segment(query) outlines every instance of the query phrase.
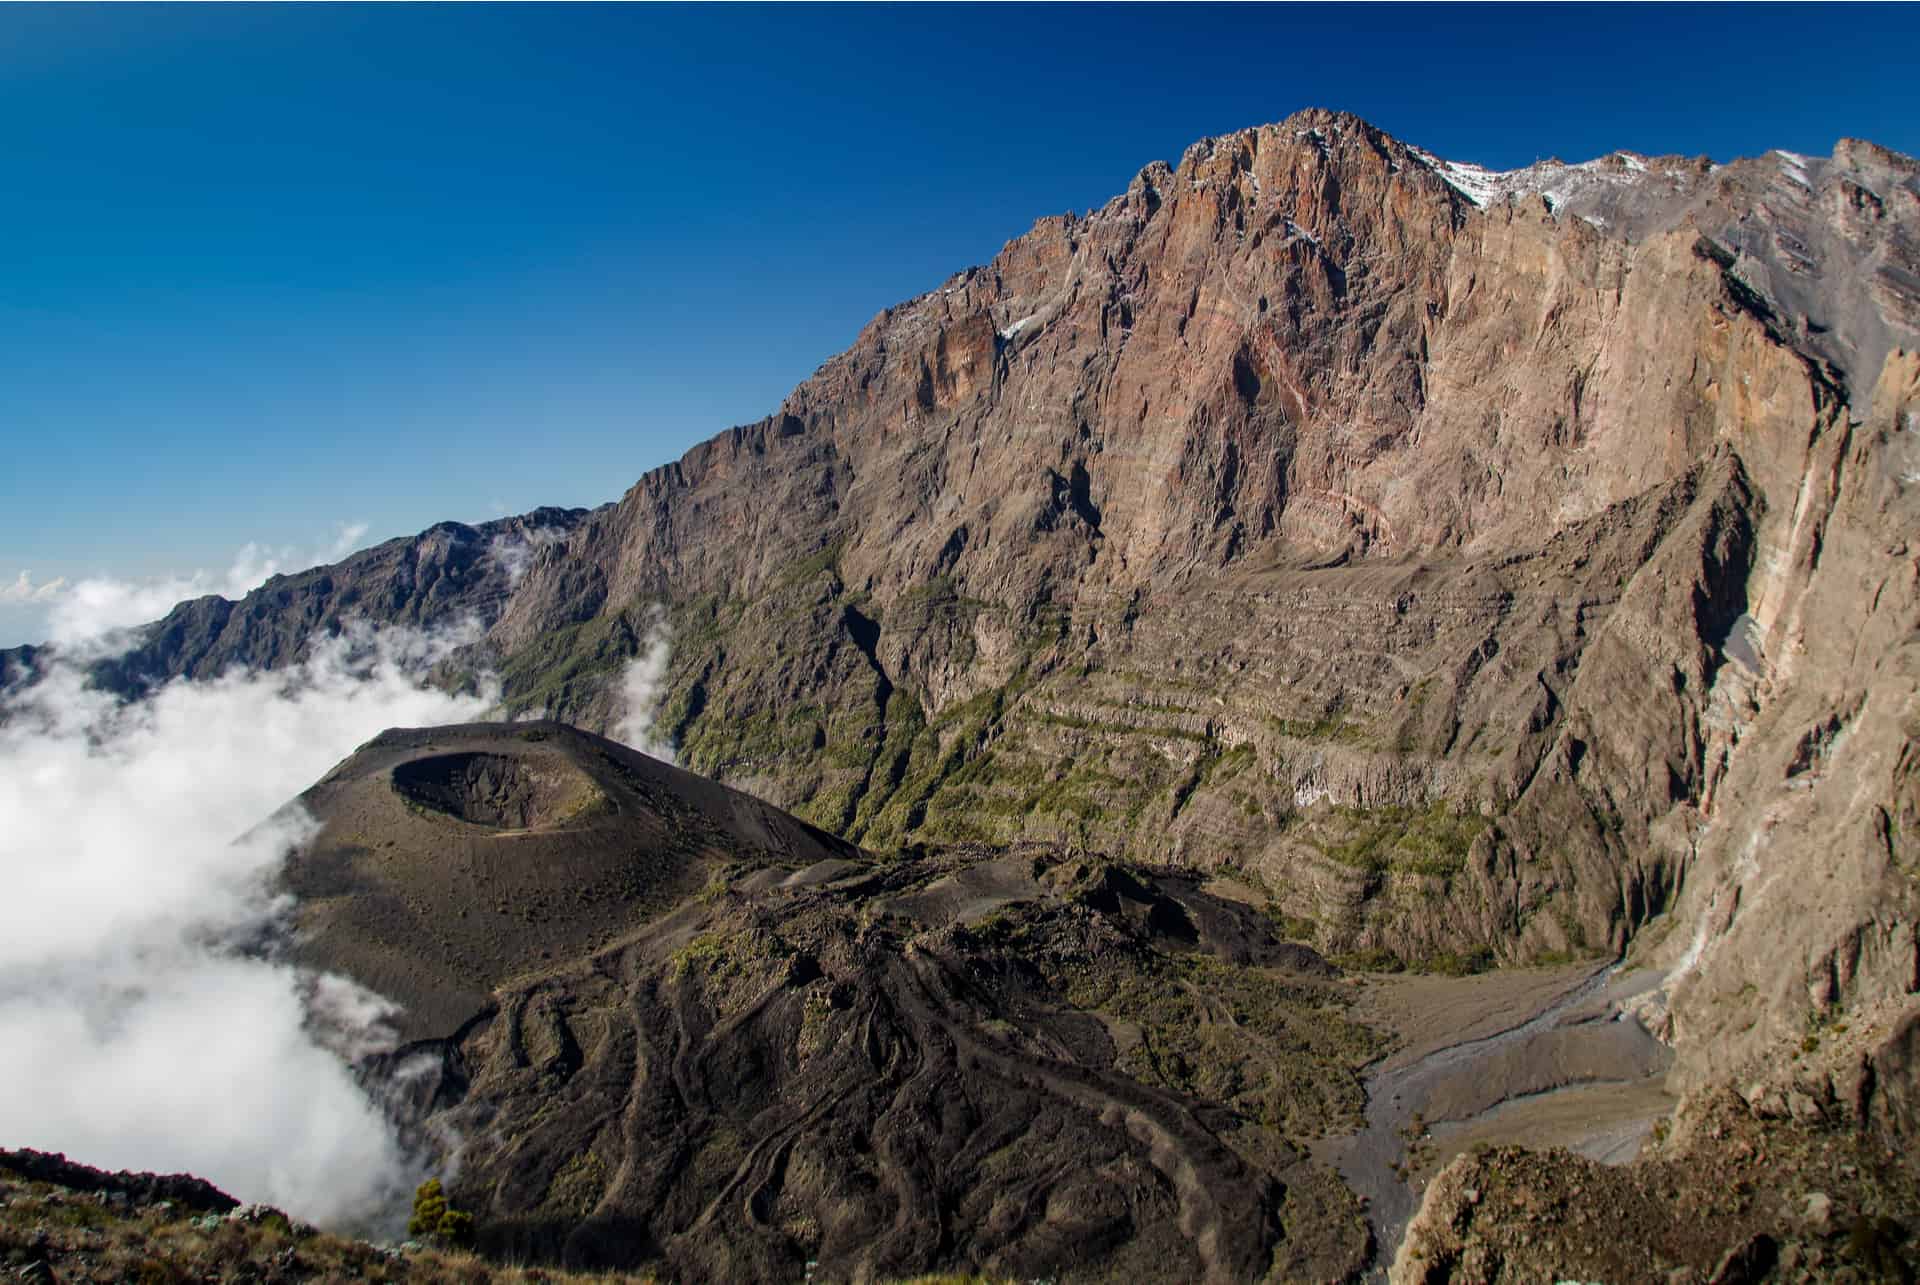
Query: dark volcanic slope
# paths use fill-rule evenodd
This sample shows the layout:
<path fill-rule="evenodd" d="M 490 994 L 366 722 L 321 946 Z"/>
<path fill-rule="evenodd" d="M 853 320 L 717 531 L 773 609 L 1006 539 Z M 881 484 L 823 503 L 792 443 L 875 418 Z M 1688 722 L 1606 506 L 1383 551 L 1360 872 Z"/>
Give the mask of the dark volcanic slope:
<path fill-rule="evenodd" d="M 827 1279 L 883 1279 L 951 1266 L 1019 1276 L 1124 1281 L 1338 1278 L 1364 1261 L 1368 1235 L 1356 1200 L 1300 1143 L 1356 1124 L 1363 1099 L 1357 1070 L 1381 1042 L 1345 1016 L 1350 990 L 1314 950 L 1281 940 L 1267 914 L 1202 891 L 1197 876 L 1133 869 L 1037 846 L 876 859 L 754 799 L 558 723 L 387 731 L 301 796 L 323 825 L 285 874 L 299 900 L 300 956 L 403 1001 L 409 1044 L 363 1068 L 374 1081 L 396 1071 L 391 1099 L 418 1137 L 459 1146 L 454 1193 L 496 1253 L 591 1266 L 662 1266 L 673 1279 L 789 1281 L 814 1260 Z"/>
<path fill-rule="evenodd" d="M 350 975 L 406 1006 L 402 1029 L 412 1038 L 448 1034 L 487 1004 L 494 988 L 511 978 L 591 950 L 700 888 L 714 864 L 742 860 L 809 863 L 860 856 L 858 849 L 751 798 L 594 735 L 558 723 L 520 723 L 389 731 L 369 742 L 301 797 L 323 828 L 286 866 L 285 885 L 301 899 L 299 954 L 303 961 Z"/>
<path fill-rule="evenodd" d="M 438 1082 L 413 1087 L 467 1143 L 455 1196 L 477 1212 L 483 1243 L 496 1252 L 593 1265 L 652 1265 L 674 1280 L 793 1281 L 815 1261 L 818 1279 L 888 1279 L 944 1267 L 1065 1280 L 1241 1282 L 1340 1278 L 1365 1260 L 1366 1233 L 1356 1201 L 1293 1142 L 1351 1124 L 1361 1100 L 1355 1067 L 1376 1048 L 1372 1035 L 1343 1017 L 1346 989 L 1313 951 L 1277 940 L 1264 914 L 1202 893 L 1190 877 L 1137 872 L 1035 849 L 1003 854 L 980 850 L 883 862 L 828 860 L 793 869 L 760 864 L 603 949 L 502 988 L 497 1012 L 448 1041 L 402 1051 L 404 1066 L 437 1053 Z"/>

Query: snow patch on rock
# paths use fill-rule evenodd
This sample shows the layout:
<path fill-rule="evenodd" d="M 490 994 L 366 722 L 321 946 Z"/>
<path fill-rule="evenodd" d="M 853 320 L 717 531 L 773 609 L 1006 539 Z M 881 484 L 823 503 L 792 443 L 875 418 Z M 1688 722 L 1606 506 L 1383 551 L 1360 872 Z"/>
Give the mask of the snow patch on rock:
<path fill-rule="evenodd" d="M 1555 214 L 1577 198 L 1593 195 L 1607 188 L 1634 187 L 1653 179 L 1645 158 L 1622 150 L 1601 158 L 1572 165 L 1552 158 L 1518 169 L 1498 171 L 1470 163 L 1448 161 L 1416 147 L 1408 150 L 1480 209 L 1529 195 L 1539 194 Z M 1667 170 L 1662 177 L 1673 182 L 1684 181 L 1679 171 Z"/>

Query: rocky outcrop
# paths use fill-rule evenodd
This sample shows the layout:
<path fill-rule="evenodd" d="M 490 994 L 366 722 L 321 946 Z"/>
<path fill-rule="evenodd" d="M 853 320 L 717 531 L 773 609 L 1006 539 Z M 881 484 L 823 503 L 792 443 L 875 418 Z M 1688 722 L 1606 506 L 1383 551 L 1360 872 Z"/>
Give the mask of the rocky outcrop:
<path fill-rule="evenodd" d="M 224 1215 L 238 1207 L 240 1202 L 206 1181 L 185 1174 L 159 1175 L 143 1172 L 104 1171 L 69 1160 L 64 1154 L 24 1149 L 0 1151 L 0 1173 L 14 1180 L 55 1185 L 76 1192 L 105 1198 L 123 1207 L 130 1205 L 152 1205 L 164 1202 L 181 1210 Z"/>
<path fill-rule="evenodd" d="M 36 658 L 42 649 L 31 644 L 0 650 L 0 691 L 18 684 L 32 681 L 36 671 Z"/>
<path fill-rule="evenodd" d="M 1861 1107 L 1865 1121 L 1891 1140 L 1903 1144 L 1920 1135 L 1920 1012 L 1909 1013 L 1898 1027 L 1874 1052 L 1865 1067 L 1868 1073 L 1863 1089 Z"/>
<path fill-rule="evenodd" d="M 559 1271 L 485 1263 L 468 1252 L 407 1242 L 395 1247 L 324 1233 L 265 1204 L 242 1205 L 202 1180 L 187 1176 L 103 1171 L 34 1151 L 0 1151 L 0 1259 L 8 1281 L 45 1283 L 75 1281 L 194 1281 L 244 1285 L 297 1285 L 302 1282 L 367 1280 L 442 1285 L 455 1280 L 480 1285 L 587 1285 L 605 1277 L 581 1277 Z"/>
<path fill-rule="evenodd" d="M 1643 945 L 1644 958 L 1672 967 L 1672 1034 L 1688 1049 L 1695 1084 L 1766 1059 L 1767 1049 L 1813 1037 L 1851 1010 L 1882 1015 L 1920 1002 L 1920 887 L 1901 821 L 1914 809 L 1914 741 L 1920 726 L 1920 662 L 1912 632 L 1920 613 L 1915 555 L 1906 545 L 1920 515 L 1919 479 L 1905 458 L 1920 397 L 1920 357 L 1899 351 L 1890 357 L 1862 422 L 1837 424 L 1811 443 L 1801 492 L 1760 528 L 1761 556 L 1748 586 L 1760 647 L 1747 663 L 1726 664 L 1711 683 L 1703 726 L 1704 787 L 1672 821 L 1692 868 L 1668 935 Z"/>
<path fill-rule="evenodd" d="M 1803 1110 L 1754 1110 L 1730 1092 L 1698 1097 L 1679 1112 L 1675 1141 L 1659 1146 L 1632 1166 L 1607 1166 L 1564 1151 L 1533 1152 L 1507 1147 L 1459 1157 L 1434 1178 L 1392 1266 L 1393 1285 L 1441 1285 L 1446 1281 L 1491 1285 L 1544 1280 L 1666 1281 L 1681 1285 L 1720 1285 L 1765 1281 L 1830 1282 L 1912 1280 L 1920 1257 L 1912 1232 L 1920 1191 L 1903 1155 L 1848 1127 L 1806 1099 Z"/>

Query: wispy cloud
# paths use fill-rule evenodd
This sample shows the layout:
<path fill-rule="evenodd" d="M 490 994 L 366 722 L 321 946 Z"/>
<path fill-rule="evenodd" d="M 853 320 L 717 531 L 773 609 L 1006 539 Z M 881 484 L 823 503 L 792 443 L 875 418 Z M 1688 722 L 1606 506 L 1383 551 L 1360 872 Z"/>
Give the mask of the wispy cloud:
<path fill-rule="evenodd" d="M 471 629 L 435 634 L 361 628 L 320 644 L 306 663 L 269 673 L 233 673 L 209 682 L 174 681 L 131 706 L 88 688 L 76 667 L 55 661 L 35 685 L 10 695 L 0 731 L 0 1007 L 0 1046 L 10 1050 L 7 1092 L 0 1094 L 0 1136 L 10 1145 L 62 1150 L 95 1165 L 198 1173 L 236 1193 L 333 1225 L 362 1225 L 395 1207 L 417 1175 L 340 1056 L 378 1046 L 389 1004 L 341 979 L 320 979 L 223 949 L 222 942 L 256 940 L 286 909 L 270 897 L 268 877 L 313 824 L 299 809 L 278 810 L 361 742 L 387 726 L 472 721 L 498 700 L 497 688 L 461 697 L 420 686 L 417 675 L 474 635 Z"/>
<path fill-rule="evenodd" d="M 665 694 L 665 680 L 671 656 L 672 640 L 663 611 L 656 608 L 650 617 L 649 628 L 641 651 L 623 670 L 617 694 L 620 716 L 612 731 L 613 739 L 669 763 L 677 762 L 676 751 L 670 740 L 658 735 L 655 724 L 658 706 Z"/>
<path fill-rule="evenodd" d="M 555 527 L 531 527 L 515 532 L 503 533 L 495 536 L 489 546 L 489 555 L 507 574 L 510 587 L 517 587 L 540 549 L 567 539 L 568 531 Z"/>
<path fill-rule="evenodd" d="M 293 546 L 274 547 L 251 541 L 241 548 L 227 572 L 224 585 L 214 591 L 228 597 L 239 597 L 263 584 L 273 576 L 337 562 L 356 550 L 368 529 L 367 523 L 335 523 L 335 535 L 328 543 L 302 554 Z"/>
<path fill-rule="evenodd" d="M 123 643 L 114 637 L 119 631 L 160 618 L 177 603 L 212 594 L 236 600 L 278 574 L 336 562 L 358 547 L 368 528 L 365 523 L 339 523 L 329 542 L 302 555 L 292 545 L 275 548 L 252 541 L 241 547 L 225 572 L 197 571 L 136 580 L 105 576 L 85 577 L 71 583 L 58 579 L 40 587 L 32 601 L 48 606 L 46 640 L 71 651 L 110 651 Z M 30 601 L 7 596 L 29 583 L 26 571 L 1 597 L 0 601 Z"/>
<path fill-rule="evenodd" d="M 322 565 L 338 561 L 357 549 L 369 529 L 368 523 L 363 522 L 336 524 L 336 538 L 321 554 L 313 565 Z"/>
<path fill-rule="evenodd" d="M 15 605 L 50 602 L 58 598 L 66 586 L 65 578 L 58 578 L 35 585 L 29 571 L 22 569 L 15 581 L 0 585 L 0 604 Z"/>

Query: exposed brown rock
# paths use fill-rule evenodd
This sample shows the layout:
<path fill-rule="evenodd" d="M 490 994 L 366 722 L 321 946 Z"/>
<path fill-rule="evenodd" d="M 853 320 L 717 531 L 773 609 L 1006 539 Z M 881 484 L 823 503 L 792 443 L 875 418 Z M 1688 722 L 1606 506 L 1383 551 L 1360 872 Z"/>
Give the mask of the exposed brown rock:
<path fill-rule="evenodd" d="M 1878 1141 L 1829 1122 L 1765 1121 L 1752 1117 L 1731 1093 L 1701 1096 L 1682 1111 L 1678 1125 L 1688 1141 L 1668 1143 L 1632 1166 L 1608 1167 L 1562 1152 L 1528 1152 L 1508 1147 L 1460 1157 L 1434 1179 L 1391 1271 L 1395 1285 L 1575 1280 L 1702 1283 L 1745 1281 L 1827 1282 L 1912 1279 L 1920 1254 L 1911 1230 L 1920 1201 L 1911 1168 Z"/>

